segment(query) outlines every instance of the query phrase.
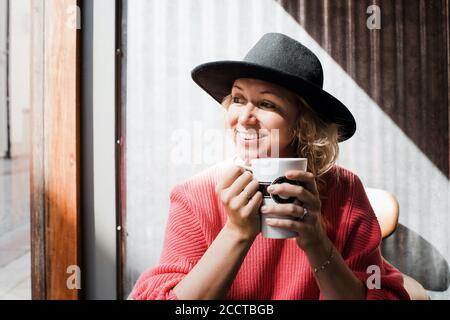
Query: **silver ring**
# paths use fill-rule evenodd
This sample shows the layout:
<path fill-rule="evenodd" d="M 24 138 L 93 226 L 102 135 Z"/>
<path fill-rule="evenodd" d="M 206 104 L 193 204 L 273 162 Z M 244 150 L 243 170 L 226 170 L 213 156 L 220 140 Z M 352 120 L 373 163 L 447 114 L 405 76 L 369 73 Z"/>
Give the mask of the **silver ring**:
<path fill-rule="evenodd" d="M 304 220 L 304 219 L 308 213 L 308 210 L 306 208 L 302 208 L 304 209 L 304 213 L 303 214 L 300 218 L 300 220 Z"/>

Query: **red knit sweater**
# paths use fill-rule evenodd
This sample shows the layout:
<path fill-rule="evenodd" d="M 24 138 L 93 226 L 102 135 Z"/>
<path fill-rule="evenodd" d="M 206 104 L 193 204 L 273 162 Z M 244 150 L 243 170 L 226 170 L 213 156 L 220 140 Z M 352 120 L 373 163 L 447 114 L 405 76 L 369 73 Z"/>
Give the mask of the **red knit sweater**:
<path fill-rule="evenodd" d="M 225 224 L 227 216 L 223 206 L 215 193 L 215 186 L 225 167 L 222 163 L 213 167 L 178 185 L 172 191 L 170 197 L 171 202 L 162 254 L 158 265 L 144 272 L 137 281 L 132 292 L 133 299 L 178 299 L 172 290 L 194 266 L 214 240 Z M 339 173 L 339 181 L 328 178 L 326 198 L 322 198 L 322 213 L 328 222 L 327 234 L 354 274 L 365 283 L 367 278 L 373 274 L 366 271 L 369 265 L 379 266 L 381 270 L 381 289 L 367 289 L 367 299 L 410 299 L 403 286 L 403 281 L 400 272 L 382 258 L 379 247 L 381 240 L 381 230 L 359 178 L 348 170 L 335 165 L 332 177 Z M 293 240 L 266 239 L 259 234 L 252 245 L 227 295 L 226 299 L 323 299 L 306 256 Z"/>

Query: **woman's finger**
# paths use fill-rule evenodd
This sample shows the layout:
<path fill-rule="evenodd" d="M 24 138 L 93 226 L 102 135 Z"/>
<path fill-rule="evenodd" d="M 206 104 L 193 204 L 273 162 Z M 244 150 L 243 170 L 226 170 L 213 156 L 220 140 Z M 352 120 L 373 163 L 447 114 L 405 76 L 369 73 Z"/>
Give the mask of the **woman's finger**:
<path fill-rule="evenodd" d="M 268 187 L 268 193 L 274 194 L 285 197 L 295 197 L 303 203 L 309 209 L 315 209 L 315 202 L 317 202 L 317 197 L 308 190 L 302 186 L 295 185 L 287 183 L 282 183 L 280 184 L 275 184 Z"/>
<path fill-rule="evenodd" d="M 305 187 L 313 194 L 317 195 L 319 194 L 316 183 L 314 174 L 311 173 L 306 171 L 296 170 L 290 170 L 285 173 L 285 174 L 288 179 L 295 180 L 302 182 Z"/>
<path fill-rule="evenodd" d="M 259 186 L 259 185 L 258 181 L 254 180 L 247 185 L 241 193 L 232 199 L 230 203 L 230 207 L 232 210 L 236 210 L 246 205 L 258 190 Z"/>
<path fill-rule="evenodd" d="M 254 195 L 249 201 L 247 205 L 246 205 L 242 208 L 242 212 L 244 216 L 250 216 L 253 212 L 258 213 L 258 210 L 257 210 L 261 204 L 263 199 L 262 193 L 259 191 L 257 191 Z"/>
<path fill-rule="evenodd" d="M 289 219 L 287 219 L 265 218 L 265 221 L 267 225 L 274 227 L 282 228 L 299 233 L 302 233 L 302 229 L 304 228 L 303 222 Z"/>
<path fill-rule="evenodd" d="M 237 177 L 237 179 L 233 182 L 231 186 L 220 191 L 220 197 L 222 202 L 226 205 L 230 205 L 231 201 L 232 203 L 233 198 L 240 194 L 245 187 L 252 179 L 252 174 L 246 171 L 246 172 Z"/>
<path fill-rule="evenodd" d="M 252 181 L 253 177 L 252 173 L 248 171 L 245 171 L 234 181 L 230 187 L 228 187 L 228 190 L 231 196 L 236 196 L 240 194 L 248 184 Z"/>
<path fill-rule="evenodd" d="M 244 169 L 238 166 L 233 165 L 227 170 L 225 174 L 216 186 L 216 192 L 218 192 L 231 186 L 236 179 L 243 173 Z"/>
<path fill-rule="evenodd" d="M 263 214 L 267 214 L 285 216 L 289 216 L 295 218 L 300 218 L 304 216 L 304 208 L 298 205 L 291 203 L 287 204 L 265 205 L 261 207 L 261 213 Z"/>

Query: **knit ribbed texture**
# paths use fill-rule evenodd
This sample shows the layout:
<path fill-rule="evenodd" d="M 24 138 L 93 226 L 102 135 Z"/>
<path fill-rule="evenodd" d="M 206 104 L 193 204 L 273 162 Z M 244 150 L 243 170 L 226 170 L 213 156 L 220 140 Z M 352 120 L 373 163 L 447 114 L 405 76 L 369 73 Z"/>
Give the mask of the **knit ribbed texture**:
<path fill-rule="evenodd" d="M 226 167 L 225 163 L 211 168 L 174 188 L 170 196 L 171 203 L 162 254 L 159 265 L 144 272 L 137 281 L 132 293 L 133 299 L 178 299 L 172 290 L 195 265 L 224 226 L 227 216 L 223 206 L 215 193 L 215 186 Z M 367 299 L 410 299 L 403 286 L 403 281 L 400 272 L 384 260 L 380 253 L 381 231 L 361 182 L 357 176 L 346 169 L 336 166 L 335 170 L 339 173 L 339 183 L 329 182 L 325 200 L 322 198 L 322 213 L 328 222 L 327 234 L 347 264 L 357 277 L 365 283 L 368 277 L 373 274 L 366 271 L 369 265 L 379 266 L 381 270 L 381 289 L 367 289 Z M 252 245 L 228 293 L 226 298 L 235 300 L 248 299 L 286 300 L 309 299 L 323 299 L 306 256 L 293 239 L 286 240 L 266 239 L 259 234 Z"/>

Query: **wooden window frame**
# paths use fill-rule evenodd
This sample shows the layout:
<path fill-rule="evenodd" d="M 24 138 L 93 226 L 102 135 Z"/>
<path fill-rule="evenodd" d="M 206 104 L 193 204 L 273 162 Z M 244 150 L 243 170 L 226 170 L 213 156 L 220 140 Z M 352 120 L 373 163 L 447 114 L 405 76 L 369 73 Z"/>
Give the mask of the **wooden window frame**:
<path fill-rule="evenodd" d="M 71 266 L 81 266 L 80 156 L 80 55 L 81 51 L 80 30 L 68 25 L 68 7 L 80 7 L 80 0 L 32 0 L 31 85 L 31 152 L 30 175 L 31 209 L 31 274 L 33 299 L 80 299 L 81 291 L 67 287 L 67 281 L 70 276 L 66 270 Z"/>
<path fill-rule="evenodd" d="M 121 241 L 120 215 L 117 209 L 121 206 L 116 195 L 120 189 L 117 176 L 121 147 L 120 113 L 115 112 L 120 102 L 119 81 L 121 56 L 116 47 L 120 38 L 116 38 L 117 16 L 120 12 L 121 1 L 99 0 L 92 1 L 74 0 L 32 0 L 31 87 L 32 92 L 30 185 L 31 197 L 31 262 L 32 299 L 121 299 L 121 269 L 119 245 Z M 80 289 L 67 287 L 74 272 L 71 266 L 79 267 Z M 72 28 L 75 10 L 81 24 Z"/>

